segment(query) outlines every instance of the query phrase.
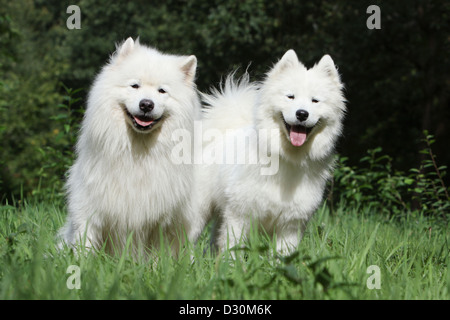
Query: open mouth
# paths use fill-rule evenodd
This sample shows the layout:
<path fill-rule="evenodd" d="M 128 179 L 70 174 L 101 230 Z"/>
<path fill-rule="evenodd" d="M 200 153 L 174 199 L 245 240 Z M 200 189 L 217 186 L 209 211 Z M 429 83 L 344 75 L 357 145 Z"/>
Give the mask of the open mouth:
<path fill-rule="evenodd" d="M 288 124 L 284 118 L 284 117 L 281 113 L 281 117 L 283 121 L 287 131 L 289 138 L 290 141 L 292 145 L 298 147 L 303 145 L 306 141 L 309 134 L 310 134 L 314 127 L 308 127 L 301 125 L 292 125 Z"/>
<path fill-rule="evenodd" d="M 142 132 L 151 130 L 155 125 L 161 121 L 163 117 L 157 118 L 159 119 L 154 119 L 153 117 L 144 115 L 132 115 L 127 109 L 126 111 L 127 114 L 130 118 L 134 126 L 138 131 L 142 131 Z"/>

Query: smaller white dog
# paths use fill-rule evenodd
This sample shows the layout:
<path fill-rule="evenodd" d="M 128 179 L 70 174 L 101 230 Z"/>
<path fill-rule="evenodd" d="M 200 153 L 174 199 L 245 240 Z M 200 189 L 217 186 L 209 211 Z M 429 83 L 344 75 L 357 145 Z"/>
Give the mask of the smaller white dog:
<path fill-rule="evenodd" d="M 233 247 L 248 234 L 252 224 L 263 229 L 270 235 L 276 235 L 277 251 L 286 254 L 297 248 L 307 223 L 321 202 L 326 184 L 332 173 L 334 158 L 333 153 L 336 140 L 341 135 L 343 118 L 346 109 L 342 91 L 343 86 L 336 68 L 330 56 L 326 55 L 312 68 L 308 70 L 298 59 L 294 51 L 290 49 L 267 75 L 261 85 L 250 84 L 245 77 L 238 84 L 229 78 L 221 92 L 215 90 L 212 95 L 204 95 L 206 105 L 203 125 L 205 129 L 220 130 L 225 136 L 226 130 L 234 129 L 234 136 L 225 139 L 224 153 L 230 149 L 230 144 L 242 135 L 249 137 L 257 136 L 257 144 L 251 138 L 249 144 L 241 144 L 242 148 L 235 150 L 249 155 L 258 154 L 258 160 L 256 164 L 248 162 L 244 164 L 226 162 L 208 165 L 203 168 L 198 185 L 202 215 L 207 216 L 213 212 L 218 213 L 220 222 L 216 241 L 219 248 Z M 264 174 L 263 168 L 268 167 L 262 160 L 261 150 L 267 150 L 271 158 L 275 157 L 279 162 L 278 171 Z M 218 140 L 211 139 L 203 144 L 204 150 L 209 150 L 217 144 Z"/>
<path fill-rule="evenodd" d="M 60 233 L 67 244 L 74 245 L 85 242 L 86 247 L 103 248 L 108 252 L 121 252 L 129 236 L 132 240 L 134 253 L 146 252 L 160 245 L 160 238 L 168 242 L 176 254 L 185 237 L 194 242 L 201 230 L 192 207 L 193 170 L 189 164 L 175 164 L 171 158 L 171 152 L 177 142 L 171 139 L 173 131 L 181 128 L 189 132 L 193 132 L 194 120 L 200 116 L 200 104 L 194 82 L 197 61 L 195 56 L 179 56 L 164 54 L 129 38 L 119 46 L 108 63 L 97 76 L 90 91 L 85 115 L 76 148 L 77 158 L 70 170 L 67 184 L 69 213 L 66 224 Z"/>

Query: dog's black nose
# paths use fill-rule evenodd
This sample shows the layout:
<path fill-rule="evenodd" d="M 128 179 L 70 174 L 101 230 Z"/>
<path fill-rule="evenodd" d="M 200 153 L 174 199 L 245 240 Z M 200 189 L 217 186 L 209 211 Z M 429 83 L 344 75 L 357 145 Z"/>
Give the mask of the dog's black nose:
<path fill-rule="evenodd" d="M 142 99 L 139 104 L 139 109 L 146 113 L 152 111 L 154 107 L 154 102 L 152 100 L 148 99 Z"/>
<path fill-rule="evenodd" d="M 307 120 L 307 119 L 309 115 L 309 114 L 306 110 L 300 109 L 296 111 L 296 116 L 298 120 L 302 122 L 306 120 Z"/>

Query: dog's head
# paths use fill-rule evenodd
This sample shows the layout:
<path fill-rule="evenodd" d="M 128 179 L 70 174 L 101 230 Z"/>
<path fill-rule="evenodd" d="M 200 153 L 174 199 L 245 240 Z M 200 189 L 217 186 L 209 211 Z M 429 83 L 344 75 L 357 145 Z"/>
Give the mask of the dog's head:
<path fill-rule="evenodd" d="M 140 44 L 138 40 L 134 41 L 129 37 L 125 42 L 118 47 L 108 66 L 110 72 L 107 73 L 114 85 L 115 92 L 111 92 L 122 109 L 127 123 L 138 133 L 147 133 L 162 125 L 165 120 L 173 114 L 178 112 L 192 112 L 179 107 L 190 96 L 182 93 L 188 91 L 193 92 L 195 72 L 197 61 L 195 56 L 179 56 L 163 54 L 152 48 Z"/>
<path fill-rule="evenodd" d="M 339 135 L 341 130 L 341 122 L 345 109 L 344 99 L 342 93 L 343 86 L 333 61 L 329 55 L 325 55 L 314 67 L 308 69 L 298 60 L 297 56 L 293 50 L 288 50 L 269 72 L 262 86 L 261 106 L 257 113 L 257 121 L 264 123 L 270 122 L 272 127 L 279 128 L 282 136 L 291 148 L 311 148 L 309 141 L 316 140 L 315 136 L 325 133 L 330 140 L 330 135 Z M 332 129 L 332 133 L 324 128 Z"/>

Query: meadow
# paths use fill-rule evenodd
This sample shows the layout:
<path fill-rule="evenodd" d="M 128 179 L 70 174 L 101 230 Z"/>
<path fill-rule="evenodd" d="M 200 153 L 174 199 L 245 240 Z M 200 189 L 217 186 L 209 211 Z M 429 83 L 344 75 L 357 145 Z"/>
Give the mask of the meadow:
<path fill-rule="evenodd" d="M 274 252 L 272 240 L 262 234 L 254 233 L 238 252 L 238 259 L 231 261 L 228 251 L 220 255 L 209 251 L 209 228 L 205 231 L 195 247 L 187 247 L 178 258 L 171 257 L 163 247 L 155 253 L 156 259 L 132 258 L 125 253 L 119 256 L 108 255 L 101 251 L 95 253 L 76 255 L 68 248 L 56 250 L 56 236 L 65 219 L 66 210 L 63 204 L 27 201 L 22 201 L 13 205 L 4 204 L 0 208 L 0 299 L 203 299 L 207 300 L 250 299 L 278 300 L 293 299 L 449 299 L 449 246 L 450 234 L 446 218 L 438 218 L 415 212 L 404 215 L 386 216 L 369 206 L 356 208 L 342 202 L 332 210 L 324 203 L 310 223 L 298 250 L 289 256 L 281 257 Z"/>

